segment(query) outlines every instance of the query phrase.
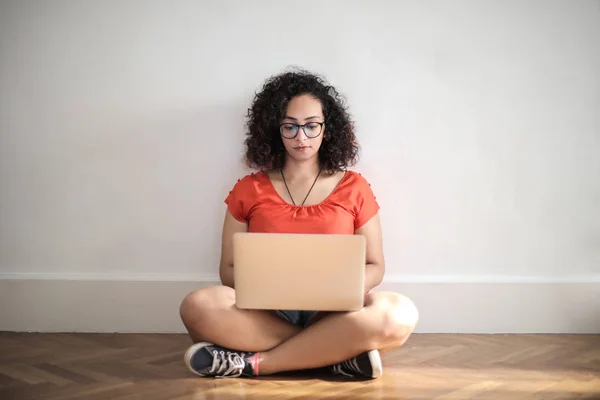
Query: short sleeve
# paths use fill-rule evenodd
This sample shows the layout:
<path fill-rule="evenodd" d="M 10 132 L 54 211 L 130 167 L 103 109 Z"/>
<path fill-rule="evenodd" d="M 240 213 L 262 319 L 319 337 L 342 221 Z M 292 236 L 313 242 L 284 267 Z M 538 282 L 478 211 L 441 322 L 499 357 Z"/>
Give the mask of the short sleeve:
<path fill-rule="evenodd" d="M 252 185 L 249 181 L 251 176 L 246 176 L 238 181 L 233 187 L 224 201 L 227 205 L 229 211 L 235 219 L 246 224 L 249 219 L 249 211 L 251 207 L 251 203 L 253 197 L 251 193 Z"/>
<path fill-rule="evenodd" d="M 361 227 L 377 214 L 380 208 L 370 184 L 362 175 L 358 174 L 358 178 L 356 184 L 356 189 L 357 193 L 356 197 L 355 214 L 355 219 L 354 226 L 355 230 Z"/>

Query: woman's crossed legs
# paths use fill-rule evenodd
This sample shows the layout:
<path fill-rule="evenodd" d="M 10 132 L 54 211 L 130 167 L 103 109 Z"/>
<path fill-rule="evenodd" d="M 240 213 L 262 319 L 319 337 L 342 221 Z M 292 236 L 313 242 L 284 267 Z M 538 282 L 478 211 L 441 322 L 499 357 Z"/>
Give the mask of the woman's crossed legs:
<path fill-rule="evenodd" d="M 180 312 L 182 320 L 195 344 L 187 350 L 185 357 L 188 368 L 200 376 L 226 377 L 268 375 L 280 372 L 318 368 L 330 366 L 333 372 L 349 376 L 378 377 L 382 370 L 379 352 L 385 352 L 401 346 L 413 331 L 418 320 L 418 311 L 410 299 L 397 293 L 387 292 L 368 293 L 365 298 L 365 305 L 361 310 L 353 312 L 320 313 L 305 327 L 292 324 L 271 311 L 237 309 L 235 305 L 235 290 L 225 286 L 213 286 L 190 293 L 181 303 Z"/>

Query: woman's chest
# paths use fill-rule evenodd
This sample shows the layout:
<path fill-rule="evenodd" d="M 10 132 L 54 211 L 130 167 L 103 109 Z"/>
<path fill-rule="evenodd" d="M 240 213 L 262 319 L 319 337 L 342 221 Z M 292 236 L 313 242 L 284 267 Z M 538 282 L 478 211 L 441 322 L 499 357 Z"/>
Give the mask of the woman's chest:
<path fill-rule="evenodd" d="M 278 205 L 258 206 L 253 209 L 250 215 L 249 222 L 249 232 L 277 233 L 304 233 L 327 234 L 354 234 L 354 216 L 351 211 L 342 206 L 333 204 L 321 204 L 317 206 L 303 207 L 294 207 L 286 205 Z"/>

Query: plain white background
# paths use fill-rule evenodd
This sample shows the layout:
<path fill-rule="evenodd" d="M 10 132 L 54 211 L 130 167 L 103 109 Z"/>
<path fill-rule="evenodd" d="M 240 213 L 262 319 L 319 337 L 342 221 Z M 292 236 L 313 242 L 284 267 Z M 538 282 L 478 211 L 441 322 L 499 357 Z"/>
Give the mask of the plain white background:
<path fill-rule="evenodd" d="M 597 281 L 600 273 L 600 1 L 423 1 L 399 1 L 36 1 L 0 2 L 0 277 L 27 277 L 190 280 L 216 277 L 225 195 L 246 171 L 241 163 L 245 111 L 265 78 L 295 64 L 323 74 L 346 96 L 356 121 L 362 152 L 357 168 L 371 183 L 382 209 L 388 281 Z"/>

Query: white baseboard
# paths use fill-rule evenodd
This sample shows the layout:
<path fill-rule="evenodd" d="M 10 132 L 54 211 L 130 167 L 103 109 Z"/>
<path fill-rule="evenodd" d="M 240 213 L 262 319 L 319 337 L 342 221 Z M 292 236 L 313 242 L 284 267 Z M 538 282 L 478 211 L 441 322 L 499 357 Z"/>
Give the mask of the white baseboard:
<path fill-rule="evenodd" d="M 386 281 L 377 289 L 402 293 L 413 299 L 420 312 L 420 321 L 416 331 L 423 333 L 600 333 L 600 282 L 596 279 L 568 279 L 563 281 L 554 279 L 498 279 L 493 281 L 482 279 L 457 279 L 433 282 L 422 279 L 403 280 L 399 278 Z M 185 332 L 178 313 L 179 303 L 185 294 L 200 287 L 217 284 L 216 279 L 194 280 L 158 277 L 110 279 L 98 276 L 85 278 L 80 276 L 29 277 L 0 275 L 0 331 L 70 332 L 163 332 L 174 333 Z"/>

